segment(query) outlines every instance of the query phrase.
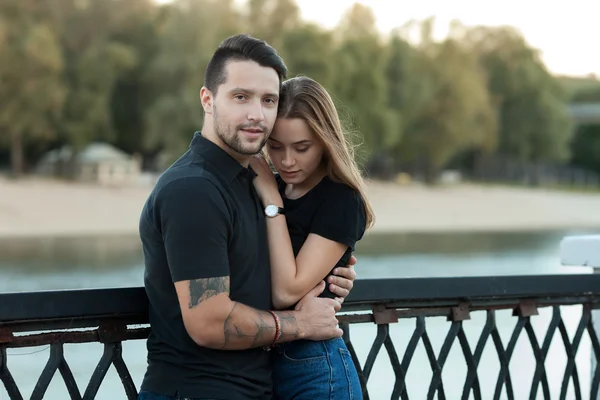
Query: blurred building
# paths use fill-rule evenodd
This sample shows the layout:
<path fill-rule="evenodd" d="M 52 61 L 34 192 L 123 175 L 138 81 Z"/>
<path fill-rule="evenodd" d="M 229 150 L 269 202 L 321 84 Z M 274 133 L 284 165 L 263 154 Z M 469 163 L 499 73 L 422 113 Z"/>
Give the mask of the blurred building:
<path fill-rule="evenodd" d="M 89 145 L 81 151 L 74 155 L 71 147 L 67 146 L 52 150 L 45 154 L 37 166 L 37 173 L 44 176 L 64 178 L 69 178 L 79 181 L 90 183 L 96 183 L 104 185 L 120 185 L 136 183 L 140 179 L 141 169 L 141 160 L 139 156 L 129 154 L 107 143 L 100 143 L 96 142 Z"/>

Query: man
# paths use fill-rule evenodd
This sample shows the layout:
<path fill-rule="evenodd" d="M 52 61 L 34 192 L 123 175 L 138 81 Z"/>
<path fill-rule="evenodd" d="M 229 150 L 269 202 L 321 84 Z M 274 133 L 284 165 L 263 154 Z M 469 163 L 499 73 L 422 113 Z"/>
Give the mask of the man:
<path fill-rule="evenodd" d="M 238 35 L 225 40 L 215 52 L 205 71 L 205 85 L 199 92 L 205 115 L 202 134 L 196 133 L 187 152 L 162 175 L 144 206 L 140 220 L 140 232 L 146 265 L 145 286 L 150 302 L 150 320 L 152 332 L 148 340 L 148 368 L 141 388 L 140 399 L 269 399 L 272 395 L 270 349 L 274 344 L 299 339 L 321 340 L 342 336 L 335 315 L 341 304 L 336 300 L 318 297 L 325 287 L 324 282 L 308 294 L 291 311 L 271 311 L 271 283 L 264 211 L 252 185 L 253 172 L 248 167 L 250 158 L 261 150 L 276 120 L 280 85 L 287 72 L 284 63 L 271 46 L 247 35 Z M 331 291 L 342 297 L 348 294 L 355 276 L 353 268 L 343 268 Z"/>

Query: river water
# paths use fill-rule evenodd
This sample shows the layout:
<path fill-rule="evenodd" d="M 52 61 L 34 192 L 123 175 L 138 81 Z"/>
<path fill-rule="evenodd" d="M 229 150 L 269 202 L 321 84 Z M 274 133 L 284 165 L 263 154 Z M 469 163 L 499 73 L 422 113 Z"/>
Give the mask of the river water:
<path fill-rule="evenodd" d="M 558 250 L 561 238 L 568 234 L 588 233 L 576 230 L 543 232 L 383 234 L 370 234 L 360 242 L 356 253 L 359 263 L 356 268 L 360 279 L 378 278 L 474 276 L 590 273 L 588 268 L 564 267 L 559 264 Z M 9 239 L 0 239 L 0 292 L 139 286 L 143 284 L 143 267 L 138 237 L 133 236 Z M 29 397 L 49 355 L 48 345 L 40 347 L 8 350 L 8 365 L 25 399 Z M 535 360 L 524 331 L 510 363 L 514 391 L 517 399 L 529 398 L 530 383 L 535 369 Z M 94 343 L 81 345 L 65 345 L 65 356 L 74 374 L 82 394 L 102 352 L 102 345 Z M 445 397 L 450 400 L 461 398 L 462 388 L 467 371 L 460 347 L 457 340 L 453 346 L 443 371 Z M 407 375 L 408 392 L 411 399 L 425 399 L 432 373 L 421 342 L 415 353 Z M 390 399 L 395 377 L 383 348 L 373 368 L 368 385 L 372 399 Z M 566 364 L 564 349 L 557 331 L 545 364 L 553 398 L 557 398 Z M 499 369 L 498 357 L 490 340 L 484 351 L 478 370 L 484 400 L 491 398 Z M 145 369 L 145 341 L 128 341 L 123 344 L 123 356 L 138 388 Z M 351 336 L 360 361 L 364 363 L 376 333 L 376 326 L 369 324 L 352 325 Z M 415 320 L 402 320 L 389 328 L 401 360 L 415 325 Z M 589 340 L 585 335 L 576 358 L 581 387 L 586 391 L 590 384 L 590 359 Z M 449 327 L 444 318 L 427 318 L 427 329 L 434 351 L 438 354 Z M 98 395 L 98 399 L 122 399 L 124 395 L 117 372 L 111 367 Z M 474 312 L 464 326 L 472 351 L 485 321 L 485 313 Z M 517 320 L 508 311 L 497 312 L 497 324 L 505 347 Z M 44 398 L 50 400 L 68 399 L 64 383 L 57 372 Z M 541 344 L 550 319 L 550 310 L 540 308 L 540 315 L 532 317 L 537 338 Z M 561 310 L 570 338 L 574 334 L 580 315 L 580 307 L 568 307 Z M 0 383 L 0 399 L 7 399 L 8 395 Z M 566 399 L 575 398 L 571 391 Z M 537 397 L 542 398 L 541 386 Z"/>

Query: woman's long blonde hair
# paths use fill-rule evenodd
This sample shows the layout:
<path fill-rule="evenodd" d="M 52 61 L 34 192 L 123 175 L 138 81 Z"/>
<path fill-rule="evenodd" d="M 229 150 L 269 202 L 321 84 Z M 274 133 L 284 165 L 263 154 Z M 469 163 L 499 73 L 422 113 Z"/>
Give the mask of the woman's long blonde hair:
<path fill-rule="evenodd" d="M 329 178 L 336 182 L 348 185 L 359 193 L 364 203 L 366 219 L 366 229 L 370 228 L 374 223 L 375 217 L 372 207 L 366 195 L 364 180 L 355 161 L 353 148 L 344 131 L 336 108 L 330 95 L 319 83 L 312 79 L 304 76 L 299 76 L 284 81 L 280 93 L 280 100 L 278 118 L 294 119 L 299 118 L 304 120 L 321 142 L 325 149 L 323 158 Z"/>

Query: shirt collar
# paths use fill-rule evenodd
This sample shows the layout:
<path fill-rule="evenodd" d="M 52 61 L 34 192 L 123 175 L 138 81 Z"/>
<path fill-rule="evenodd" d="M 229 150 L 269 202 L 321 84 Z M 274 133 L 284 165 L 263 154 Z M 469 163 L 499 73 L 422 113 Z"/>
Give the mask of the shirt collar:
<path fill-rule="evenodd" d="M 203 157 L 215 167 L 224 177 L 229 183 L 239 175 L 244 176 L 251 180 L 257 175 L 251 168 L 247 168 L 241 165 L 240 163 L 224 150 L 216 144 L 202 136 L 201 132 L 195 132 L 192 140 L 190 144 L 190 149 Z"/>

